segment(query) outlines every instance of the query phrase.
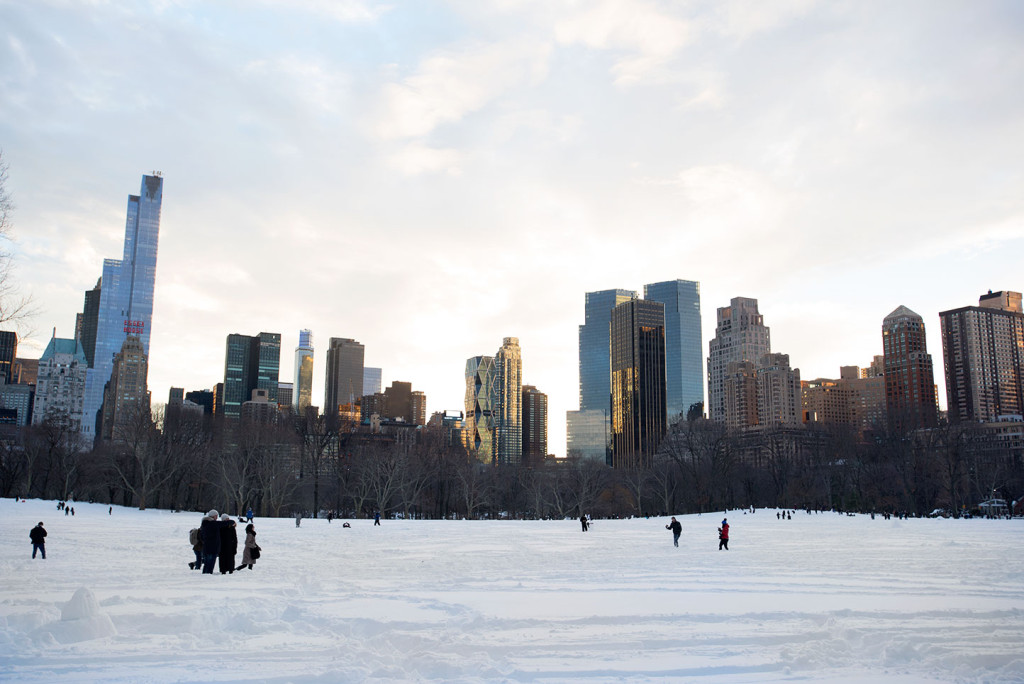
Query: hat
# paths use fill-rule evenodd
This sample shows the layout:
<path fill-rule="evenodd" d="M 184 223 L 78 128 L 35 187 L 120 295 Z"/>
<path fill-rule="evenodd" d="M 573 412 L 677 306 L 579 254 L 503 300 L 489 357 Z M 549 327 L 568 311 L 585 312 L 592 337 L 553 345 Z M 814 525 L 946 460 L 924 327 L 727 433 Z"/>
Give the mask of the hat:
<path fill-rule="evenodd" d="M 722 523 L 725 524 L 726 524 L 727 520 L 728 519 L 724 518 L 723 519 Z"/>
<path fill-rule="evenodd" d="M 41 520 L 38 524 L 38 526 L 43 526 L 43 522 Z"/>
<path fill-rule="evenodd" d="M 218 510 L 212 509 L 207 513 L 207 517 L 214 518 L 212 519 L 217 519 L 219 516 Z"/>

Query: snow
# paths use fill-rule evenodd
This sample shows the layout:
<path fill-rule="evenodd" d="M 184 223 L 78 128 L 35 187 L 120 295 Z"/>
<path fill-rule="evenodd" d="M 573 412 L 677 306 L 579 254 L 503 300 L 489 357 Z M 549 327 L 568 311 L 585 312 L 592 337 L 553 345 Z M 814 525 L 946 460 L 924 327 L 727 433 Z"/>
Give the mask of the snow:
<path fill-rule="evenodd" d="M 188 530 L 198 525 L 202 514 L 144 511 L 75 502 L 76 517 L 65 516 L 53 502 L 0 499 L 0 681 L 97 683 L 160 682 L 649 682 L 1024 682 L 1024 520 L 890 519 L 796 512 L 791 520 L 778 520 L 774 511 L 730 511 L 730 551 L 718 551 L 717 529 L 723 515 L 679 516 L 684 528 L 679 548 L 674 548 L 664 518 L 595 522 L 586 534 L 577 521 L 392 521 L 352 520 L 348 530 L 337 520 L 256 519 L 261 556 L 252 571 L 207 575 L 189 570 Z M 47 559 L 32 560 L 28 531 L 41 519 L 47 528 Z"/>

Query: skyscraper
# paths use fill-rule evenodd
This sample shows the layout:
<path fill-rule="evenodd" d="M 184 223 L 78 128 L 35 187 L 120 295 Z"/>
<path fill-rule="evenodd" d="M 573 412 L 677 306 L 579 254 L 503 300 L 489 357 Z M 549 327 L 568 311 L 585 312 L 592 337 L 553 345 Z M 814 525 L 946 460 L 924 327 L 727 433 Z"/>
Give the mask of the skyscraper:
<path fill-rule="evenodd" d="M 102 284 L 102 279 L 99 279 L 93 289 L 85 292 L 83 310 L 79 317 L 80 325 L 76 326 L 76 337 L 81 341 L 89 366 L 93 366 L 94 362 Z"/>
<path fill-rule="evenodd" d="M 940 317 L 946 384 L 948 415 L 950 422 L 976 421 L 991 422 L 1003 415 L 1024 415 L 1024 315 L 1021 292 L 990 292 L 980 297 L 978 305 L 941 312 Z"/>
<path fill-rule="evenodd" d="M 18 341 L 17 334 L 13 331 L 0 331 L 0 376 L 5 384 L 11 384 L 16 381 L 13 376 L 14 366 L 17 355 L 17 345 Z"/>
<path fill-rule="evenodd" d="M 496 402 L 494 418 L 494 465 L 519 465 L 522 456 L 522 360 L 518 337 L 504 337 L 502 345 L 495 356 L 495 378 Z"/>
<path fill-rule="evenodd" d="M 467 359 L 465 370 L 466 389 L 464 402 L 466 415 L 463 425 L 464 445 L 469 452 L 479 460 L 486 463 L 493 463 L 494 420 L 492 407 L 496 399 L 494 358 L 490 356 L 477 356 Z"/>
<path fill-rule="evenodd" d="M 87 379 L 87 362 L 79 340 L 57 339 L 54 334 L 39 360 L 38 373 L 36 381 L 36 392 L 32 417 L 32 424 L 38 424 L 49 418 L 69 421 L 72 430 L 79 431 Z"/>
<path fill-rule="evenodd" d="M 292 404 L 297 414 L 302 414 L 312 403 L 312 391 L 314 354 L 312 332 L 308 329 L 302 329 L 299 334 L 299 343 L 295 350 L 295 365 Z"/>
<path fill-rule="evenodd" d="M 123 255 L 121 260 L 104 259 L 97 316 L 95 355 L 86 378 L 85 396 L 80 428 L 84 437 L 94 440 L 105 386 L 109 380 L 115 355 L 119 352 L 128 334 L 138 336 L 144 353 L 148 357 L 151 332 L 163 180 L 159 174 L 142 176 L 140 195 L 129 195 Z M 83 320 L 83 334 L 87 325 Z"/>
<path fill-rule="evenodd" d="M 663 303 L 634 298 L 615 307 L 612 313 L 610 329 L 612 467 L 631 469 L 648 466 L 666 430 L 665 318 Z"/>
<path fill-rule="evenodd" d="M 800 371 L 791 367 L 788 354 L 772 353 L 763 356 L 758 363 L 756 376 L 757 388 L 757 420 L 759 425 L 768 427 L 784 425 L 793 426 L 802 424 L 802 412 Z"/>
<path fill-rule="evenodd" d="M 698 282 L 683 280 L 675 280 L 645 285 L 644 300 L 663 302 L 665 306 L 666 371 L 667 415 L 670 424 L 686 414 L 691 405 L 704 402 L 704 367 L 700 301 L 700 286 Z"/>
<path fill-rule="evenodd" d="M 150 394 L 147 383 L 148 361 L 142 347 L 141 341 L 136 335 L 129 335 L 125 340 L 119 353 L 115 356 L 110 379 L 105 388 L 102 415 L 100 439 L 108 441 L 120 438 L 119 427 L 141 420 L 149 420 L 150 412 Z"/>
<path fill-rule="evenodd" d="M 738 297 L 731 299 L 730 306 L 718 308 L 716 334 L 709 344 L 709 354 L 707 362 L 708 394 L 707 414 L 710 419 L 727 422 L 725 381 L 729 372 L 728 367 L 730 363 L 748 362 L 755 364 L 766 354 L 770 353 L 770 330 L 763 323 L 763 316 L 759 313 L 757 299 Z"/>
<path fill-rule="evenodd" d="M 363 394 L 364 396 L 378 393 L 382 391 L 382 369 L 377 367 L 364 367 L 363 372 Z"/>
<path fill-rule="evenodd" d="M 280 352 L 280 333 L 261 332 L 257 337 L 238 334 L 227 335 L 223 392 L 223 402 L 218 401 L 225 417 L 238 418 L 241 414 L 242 403 L 251 400 L 253 389 L 265 390 L 268 402 L 276 403 L 279 378 Z"/>
<path fill-rule="evenodd" d="M 356 400 L 363 396 L 364 346 L 353 339 L 345 338 L 330 338 L 327 354 L 327 364 L 325 386 L 325 415 L 338 415 L 340 406 L 353 406 Z"/>
<path fill-rule="evenodd" d="M 611 402 L 609 328 L 612 311 L 616 306 L 637 296 L 636 292 L 621 288 L 585 293 L 585 323 L 579 326 L 579 411 L 567 411 L 567 446 L 570 451 L 585 457 L 607 460 L 609 452 Z"/>
<path fill-rule="evenodd" d="M 533 386 L 524 385 L 522 389 L 522 457 L 523 463 L 529 466 L 539 466 L 547 456 L 547 395 Z"/>
<path fill-rule="evenodd" d="M 935 391 L 932 360 L 927 352 L 925 328 L 922 317 L 902 305 L 883 319 L 882 331 L 887 413 L 890 428 L 909 429 L 935 426 L 937 421 Z"/>

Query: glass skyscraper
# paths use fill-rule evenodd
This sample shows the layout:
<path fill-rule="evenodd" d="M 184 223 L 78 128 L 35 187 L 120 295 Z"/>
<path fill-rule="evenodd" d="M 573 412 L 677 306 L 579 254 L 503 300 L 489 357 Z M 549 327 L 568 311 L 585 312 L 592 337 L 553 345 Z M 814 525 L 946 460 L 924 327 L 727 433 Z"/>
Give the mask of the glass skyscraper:
<path fill-rule="evenodd" d="M 702 347 L 702 335 L 700 301 L 700 286 L 697 281 L 675 280 L 645 285 L 644 290 L 644 300 L 662 302 L 665 307 L 665 330 L 667 411 L 669 424 L 674 423 L 681 415 L 685 416 L 691 405 L 704 402 L 704 361 Z"/>
<path fill-rule="evenodd" d="M 313 363 L 314 355 L 311 329 L 302 329 L 299 334 L 299 343 L 295 350 L 295 376 L 293 388 L 293 397 L 292 404 L 297 413 L 300 413 L 312 404 Z"/>
<path fill-rule="evenodd" d="M 281 334 L 262 332 L 257 336 L 250 336 L 239 334 L 228 334 L 226 345 L 223 402 L 223 415 L 238 418 L 241 414 L 242 404 L 251 400 L 253 389 L 265 390 L 268 402 L 276 403 L 279 378 Z"/>
<path fill-rule="evenodd" d="M 467 359 L 465 370 L 466 389 L 464 402 L 466 415 L 463 425 L 463 435 L 465 448 L 479 460 L 489 464 L 493 462 L 494 418 L 492 408 L 496 401 L 496 384 L 495 361 L 492 356 L 476 356 Z"/>
<path fill-rule="evenodd" d="M 666 429 L 665 317 L 663 303 L 636 299 L 618 305 L 613 311 L 610 328 L 611 352 L 611 386 L 612 464 L 614 468 L 632 469 L 649 467 Z"/>
<path fill-rule="evenodd" d="M 162 196 L 162 177 L 158 175 L 143 175 L 140 195 L 129 195 L 123 255 L 122 260 L 104 259 L 96 329 L 95 351 L 92 365 L 87 374 L 80 433 L 88 440 L 95 440 L 98 414 L 102 405 L 104 388 L 110 377 L 114 359 L 128 335 L 137 335 L 148 358 L 151 332 L 155 278 Z"/>
<path fill-rule="evenodd" d="M 341 406 L 353 407 L 355 402 L 363 396 L 363 380 L 365 347 L 354 339 L 344 338 L 330 338 L 327 354 L 327 365 L 325 383 L 325 400 L 324 415 L 338 415 Z"/>

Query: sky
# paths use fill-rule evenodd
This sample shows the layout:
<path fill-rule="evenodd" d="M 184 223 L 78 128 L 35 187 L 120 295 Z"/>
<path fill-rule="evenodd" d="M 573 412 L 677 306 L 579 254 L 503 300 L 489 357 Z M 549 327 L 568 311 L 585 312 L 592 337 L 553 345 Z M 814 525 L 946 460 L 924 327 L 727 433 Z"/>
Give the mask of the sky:
<path fill-rule="evenodd" d="M 254 527 L 261 554 L 252 567 L 226 575 L 193 572 L 189 530 L 200 524 L 200 513 L 134 509 L 72 501 L 75 516 L 59 514 L 53 501 L 0 499 L 0 636 L 0 680 L 22 684 L 257 683 L 261 684 L 434 682 L 448 684 L 528 683 L 532 684 L 682 682 L 697 684 L 764 684 L 768 682 L 851 684 L 1007 683 L 1024 681 L 1024 562 L 1019 543 L 1024 520 L 898 519 L 800 511 L 781 521 L 775 510 L 729 511 L 730 549 L 718 551 L 721 512 L 679 517 L 683 534 L 674 548 L 666 517 L 595 521 L 585 534 L 576 519 L 535 521 L 371 520 L 304 520 L 297 529 L 289 518 L 255 518 Z M 44 523 L 46 559 L 32 559 L 28 531 L 39 522 Z"/>
<path fill-rule="evenodd" d="M 138 194 L 142 173 L 162 172 L 164 192 L 149 368 L 153 401 L 165 401 L 170 386 L 206 390 L 222 379 L 227 334 L 282 333 L 281 381 L 291 381 L 299 329 L 314 331 L 314 399 L 322 404 L 327 339 L 352 337 L 366 346 L 365 363 L 426 393 L 428 412 L 463 409 L 465 359 L 495 352 L 507 335 L 520 338 L 524 380 L 549 396 L 549 452 L 565 455 L 565 412 L 578 407 L 578 326 L 583 323 L 585 292 L 678 279 L 700 282 L 705 355 L 719 308 L 738 296 L 758 298 L 775 352 L 788 353 L 804 379 L 838 376 L 840 365 L 866 366 L 881 349 L 881 321 L 901 304 L 924 316 L 942 407 L 946 406 L 938 312 L 973 304 L 988 290 L 1022 290 L 1019 255 L 1024 242 L 1024 9 L 1020 2 L 659 2 L 651 0 L 466 0 L 377 3 L 357 0 L 88 2 L 0 0 L 0 148 L 9 167 L 18 280 L 38 311 L 22 328 L 21 356 L 38 357 L 53 332 L 70 338 L 85 295 L 101 274 L 102 259 L 121 257 L 127 195 Z"/>

